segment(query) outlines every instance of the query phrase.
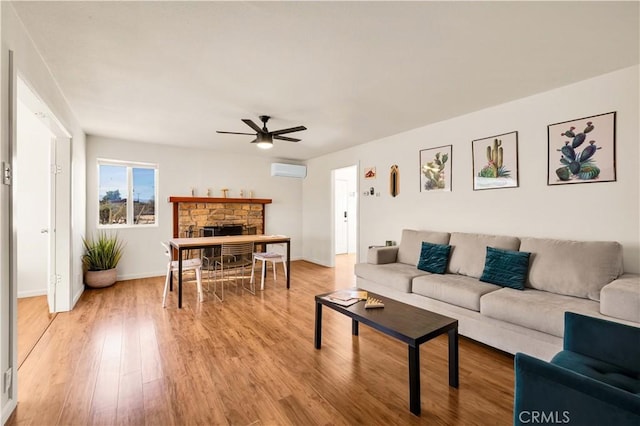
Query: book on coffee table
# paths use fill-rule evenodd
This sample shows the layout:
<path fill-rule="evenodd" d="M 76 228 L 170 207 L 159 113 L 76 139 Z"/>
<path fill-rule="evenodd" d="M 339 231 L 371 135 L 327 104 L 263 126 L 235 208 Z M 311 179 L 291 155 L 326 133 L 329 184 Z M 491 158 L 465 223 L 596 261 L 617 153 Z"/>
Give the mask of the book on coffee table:
<path fill-rule="evenodd" d="M 356 303 L 361 300 L 367 300 L 367 292 L 360 290 L 339 290 L 324 296 L 325 299 L 342 306 L 350 306 Z"/>
<path fill-rule="evenodd" d="M 329 298 L 334 299 L 342 300 L 344 301 L 353 299 L 362 300 L 367 300 L 367 292 L 362 290 L 338 290 L 328 295 Z"/>
<path fill-rule="evenodd" d="M 360 299 L 355 298 L 344 300 L 339 299 L 330 297 L 331 296 L 325 296 L 324 299 L 329 301 L 335 304 L 346 307 L 350 306 L 360 301 Z"/>

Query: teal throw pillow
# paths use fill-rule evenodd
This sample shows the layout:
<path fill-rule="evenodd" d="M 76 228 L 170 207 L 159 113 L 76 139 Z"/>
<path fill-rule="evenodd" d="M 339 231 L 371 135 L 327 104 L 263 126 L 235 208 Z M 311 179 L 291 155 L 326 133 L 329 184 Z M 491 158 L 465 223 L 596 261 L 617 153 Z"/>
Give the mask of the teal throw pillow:
<path fill-rule="evenodd" d="M 426 242 L 422 242 L 421 252 L 417 268 L 424 271 L 440 274 L 444 274 L 446 271 L 451 245 L 434 244 Z"/>
<path fill-rule="evenodd" d="M 484 269 L 480 281 L 491 283 L 520 290 L 524 290 L 529 264 L 530 253 L 517 251 L 506 250 L 490 247 L 486 247 L 486 256 Z"/>

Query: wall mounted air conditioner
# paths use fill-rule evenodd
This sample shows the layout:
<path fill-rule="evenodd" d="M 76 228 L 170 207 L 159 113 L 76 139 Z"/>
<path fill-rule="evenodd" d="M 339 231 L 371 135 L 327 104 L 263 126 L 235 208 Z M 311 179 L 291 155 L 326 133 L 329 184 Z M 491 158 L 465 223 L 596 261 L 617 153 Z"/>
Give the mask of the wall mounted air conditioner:
<path fill-rule="evenodd" d="M 289 177 L 298 178 L 302 178 L 306 177 L 307 171 L 306 166 L 302 165 L 289 164 L 279 163 L 271 163 L 271 176 Z"/>

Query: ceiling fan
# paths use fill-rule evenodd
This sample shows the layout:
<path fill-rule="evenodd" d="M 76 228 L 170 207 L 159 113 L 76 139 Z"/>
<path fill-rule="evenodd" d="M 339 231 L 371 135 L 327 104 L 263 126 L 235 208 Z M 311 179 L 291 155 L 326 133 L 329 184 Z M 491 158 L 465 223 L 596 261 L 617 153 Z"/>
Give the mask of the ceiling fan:
<path fill-rule="evenodd" d="M 253 121 L 249 119 L 242 119 L 243 122 L 253 129 L 257 133 L 226 132 L 228 131 L 217 131 L 217 133 L 227 134 L 250 135 L 255 135 L 257 138 L 250 143 L 256 143 L 259 148 L 266 149 L 272 148 L 274 139 L 292 142 L 298 142 L 301 140 L 285 136 L 282 136 L 283 134 L 306 130 L 306 126 L 300 126 L 273 131 L 269 131 L 266 126 L 266 125 L 271 116 L 261 115 L 259 117 L 263 124 L 262 129 Z"/>

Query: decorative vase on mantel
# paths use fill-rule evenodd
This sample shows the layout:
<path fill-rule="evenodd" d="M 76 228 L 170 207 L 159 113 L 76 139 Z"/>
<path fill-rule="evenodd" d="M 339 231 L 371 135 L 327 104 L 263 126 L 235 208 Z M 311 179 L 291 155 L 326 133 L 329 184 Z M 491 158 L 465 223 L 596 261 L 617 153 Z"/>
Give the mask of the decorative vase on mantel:
<path fill-rule="evenodd" d="M 117 268 L 111 268 L 113 269 L 90 271 L 91 270 L 85 271 L 84 282 L 88 287 L 95 288 L 101 288 L 108 287 L 114 284 L 117 280 Z"/>

